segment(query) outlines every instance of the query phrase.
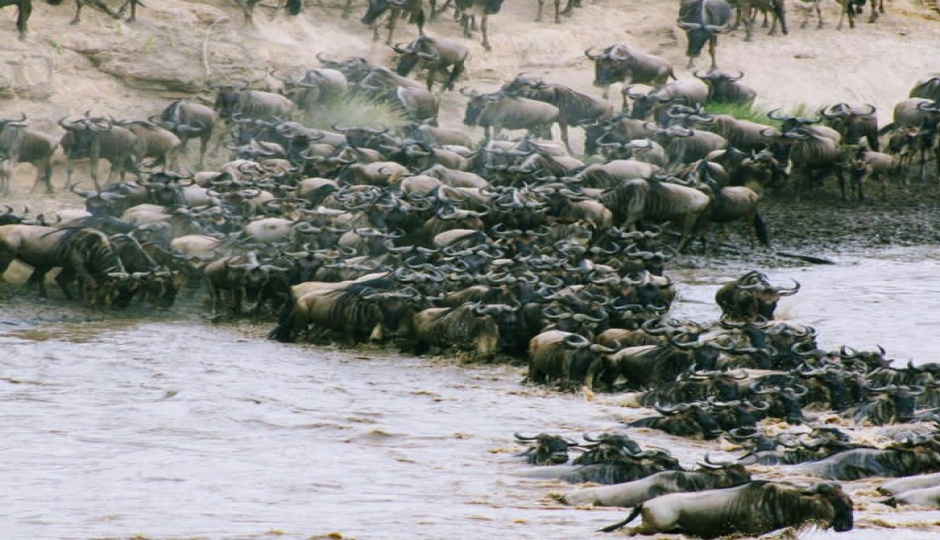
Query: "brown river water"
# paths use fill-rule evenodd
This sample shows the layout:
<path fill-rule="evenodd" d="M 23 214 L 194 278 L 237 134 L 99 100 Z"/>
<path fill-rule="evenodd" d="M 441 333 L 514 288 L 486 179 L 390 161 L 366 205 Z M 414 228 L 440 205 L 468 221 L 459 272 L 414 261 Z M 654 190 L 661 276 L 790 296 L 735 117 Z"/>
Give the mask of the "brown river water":
<path fill-rule="evenodd" d="M 308 538 L 335 532 L 358 539 L 394 539 L 611 538 L 594 530 L 623 518 L 625 509 L 575 509 L 557 504 L 549 495 L 571 487 L 527 476 L 511 433 L 547 431 L 571 435 L 609 430 L 652 411 L 624 407 L 625 395 L 571 395 L 520 385 L 524 366 L 462 364 L 453 360 L 404 357 L 376 349 L 344 351 L 273 343 L 260 337 L 260 329 L 212 326 L 190 305 L 167 313 L 78 316 L 23 318 L 20 303 L 38 298 L 11 294 L 0 300 L 0 420 L 6 429 L 0 448 L 6 497 L 1 511 L 2 539 L 171 538 Z M 847 344 L 863 349 L 880 344 L 897 360 L 936 361 L 940 344 L 938 249 L 919 248 L 843 257 L 838 265 L 768 271 L 773 283 L 800 280 L 803 290 L 780 307 L 782 317 L 817 327 L 823 347 Z M 940 511 L 895 510 L 877 503 L 876 480 L 847 484 L 857 502 L 856 531 L 839 534 L 809 529 L 798 533 L 799 538 L 932 539 L 940 537 Z M 676 272 L 681 299 L 674 314 L 707 321 L 719 315 L 712 299 L 718 284 L 742 273 L 740 267 Z M 689 466 L 715 446 L 643 430 L 633 430 L 639 443 L 669 448 Z M 778 478 L 787 474 L 771 470 L 764 473 Z M 43 302 L 54 309 L 59 300 Z"/>

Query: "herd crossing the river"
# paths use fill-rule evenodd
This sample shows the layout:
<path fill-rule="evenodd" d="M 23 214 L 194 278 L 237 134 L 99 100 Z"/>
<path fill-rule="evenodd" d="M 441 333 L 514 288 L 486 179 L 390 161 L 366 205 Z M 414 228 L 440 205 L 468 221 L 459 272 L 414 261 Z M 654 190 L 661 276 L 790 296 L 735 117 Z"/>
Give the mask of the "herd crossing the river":
<path fill-rule="evenodd" d="M 810 522 L 841 531 L 853 529 L 853 502 L 839 483 L 874 477 L 926 476 L 883 483 L 885 505 L 940 505 L 940 364 L 896 366 L 884 350 L 820 349 L 815 329 L 776 317 L 778 301 L 799 291 L 753 270 L 722 286 L 715 298 L 723 317 L 712 324 L 670 317 L 678 285 L 665 273 L 672 259 L 687 252 L 711 253 L 716 229 L 743 223 L 752 244 L 771 245 L 773 225 L 759 213 L 762 196 L 805 197 L 835 177 L 843 199 L 863 200 L 874 181 L 885 199 L 891 183 L 919 190 L 940 173 L 940 76 L 926 74 L 895 107 L 892 123 L 879 125 L 874 105 L 847 100 L 830 104 L 807 116 L 772 110 L 761 122 L 711 110 L 715 104 L 751 105 L 758 95 L 741 71 L 720 71 L 718 40 L 743 24 L 748 41 L 761 14 L 770 33 L 791 34 L 786 4 L 818 14 L 822 0 L 680 0 L 675 25 L 686 33 L 689 68 L 707 46 L 711 66 L 678 78 L 676 68 L 658 57 L 620 43 L 599 43 L 585 51 L 602 97 L 521 72 L 491 92 L 460 86 L 472 48 L 465 41 L 479 28 L 485 50 L 491 50 L 487 17 L 499 15 L 503 1 L 370 0 L 361 20 L 379 41 L 383 21 L 387 43 L 398 56 L 395 67 L 331 51 L 302 73 L 271 69 L 258 81 L 206 81 L 215 101 L 180 98 L 145 118 L 121 119 L 89 112 L 59 119 L 60 135 L 37 129 L 23 112 L 0 117 L 0 195 L 11 193 L 13 168 L 24 162 L 35 166 L 34 192 L 53 193 L 53 157 L 60 149 L 66 158 L 66 189 L 83 198 L 85 209 L 31 214 L 28 208 L 0 207 L 0 275 L 16 260 L 32 270 L 27 282 L 46 296 L 45 277 L 53 268 L 63 297 L 117 310 L 140 305 L 172 309 L 180 290 L 204 287 L 214 320 L 276 318 L 269 336 L 275 340 L 383 344 L 414 355 L 447 352 L 487 361 L 526 359 L 526 383 L 569 391 L 636 392 L 638 404 L 657 412 L 604 435 L 584 434 L 584 442 L 549 433 L 516 435 L 532 478 L 599 483 L 558 496 L 562 504 L 632 507 L 628 518 L 603 530 L 614 531 L 640 518 L 631 534 L 681 533 L 703 537 L 766 532 Z M 667 450 L 640 447 L 629 435 L 642 428 L 700 440 L 723 439 L 741 449 L 741 457 L 722 460 L 709 455 L 694 469 L 686 469 Z M 313 113 L 352 95 L 394 110 L 404 119 L 396 128 L 336 121 L 329 129 L 309 124 Z M 908 426 L 887 444 L 873 445 L 819 420 L 834 415 L 845 426 Z M 86 4 L 133 23 L 141 1 L 76 0 L 75 24 Z M 235 0 L 250 26 L 258 6 L 301 16 L 314 3 L 290 0 L 269 7 L 254 0 Z M 873 24 L 886 11 L 880 1 L 838 0 L 851 29 L 864 8 Z M 425 26 L 451 9 L 463 36 L 428 37 Z M 440 125 L 442 96 L 465 101 L 463 125 Z M 769 465 L 818 479 L 807 485 L 756 478 Z M 31 0 L 0 0 L 18 8 L 17 32 L 26 40 Z M 550 20 L 561 24 L 582 2 L 556 2 Z M 416 25 L 415 40 L 395 42 L 396 21 Z M 199 159 L 186 159 L 188 142 L 200 140 Z M 612 84 L 622 84 L 620 103 L 608 101 Z M 766 419 L 789 426 L 785 432 L 767 430 Z M 102 159 L 110 163 L 107 179 L 98 174 Z M 74 167 L 88 161 L 88 181 Z"/>

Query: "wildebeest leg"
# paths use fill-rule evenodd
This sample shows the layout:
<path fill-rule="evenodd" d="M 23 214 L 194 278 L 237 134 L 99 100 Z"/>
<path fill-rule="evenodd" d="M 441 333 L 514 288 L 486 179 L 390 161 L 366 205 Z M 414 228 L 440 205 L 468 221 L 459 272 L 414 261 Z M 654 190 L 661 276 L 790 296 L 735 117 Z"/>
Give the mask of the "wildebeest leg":
<path fill-rule="evenodd" d="M 5 160 L 0 166 L 0 193 L 6 194 L 11 193 L 10 184 L 13 166 L 10 160 Z M 35 185 L 33 189 L 35 190 Z"/>
<path fill-rule="evenodd" d="M 69 267 L 64 267 L 55 279 L 56 283 L 62 291 L 66 299 L 72 300 L 73 296 L 70 291 L 68 286 L 75 276 L 75 272 Z M 42 279 L 40 282 L 40 294 L 45 297 L 46 293 L 43 281 Z"/>
<path fill-rule="evenodd" d="M 425 12 L 424 12 L 423 8 L 416 13 L 418 14 L 413 14 L 411 22 L 417 25 L 419 32 L 419 36 L 425 36 L 424 27 L 426 20 Z M 387 44 L 391 45 L 391 41 Z"/>
<path fill-rule="evenodd" d="M 444 90 L 453 90 L 456 81 L 462 74 L 464 70 L 464 62 L 459 62 L 452 67 L 450 75 L 447 81 L 444 86 Z"/>
<path fill-rule="evenodd" d="M 537 10 L 537 14 L 535 20 L 536 22 L 540 22 L 542 21 L 542 17 L 544 4 L 544 0 L 538 0 Z"/>
<path fill-rule="evenodd" d="M 345 19 L 349 17 L 351 13 L 352 7 L 352 0 L 346 0 L 343 10 L 341 14 L 341 18 Z"/>
<path fill-rule="evenodd" d="M 204 167 L 204 162 L 205 156 L 207 152 L 208 147 L 211 136 L 211 132 L 200 136 L 200 153 L 198 166 L 202 171 Z"/>
<path fill-rule="evenodd" d="M 568 132 L 568 127 L 566 123 L 560 122 L 558 123 L 561 135 L 562 140 L 565 146 L 569 153 L 571 152 L 569 141 Z M 549 130 L 550 133 L 550 127 Z"/>
<path fill-rule="evenodd" d="M 709 54 L 711 58 L 711 64 L 710 71 L 714 72 L 718 70 L 716 59 L 717 37 L 715 36 L 711 36 L 708 42 L 709 50 Z"/>
<path fill-rule="evenodd" d="M 557 23 L 561 23 L 561 17 L 560 19 L 561 11 L 561 0 L 554 0 L 554 21 L 557 25 Z"/>
<path fill-rule="evenodd" d="M 397 20 L 401 15 L 401 11 L 397 9 L 391 9 L 389 12 L 388 24 L 387 25 L 388 33 L 385 45 L 392 45 L 393 36 Z"/>
<path fill-rule="evenodd" d="M 838 0 L 841 6 L 841 10 L 839 20 L 836 29 L 841 30 L 845 18 L 848 13 L 850 28 L 854 28 L 854 24 L 852 12 L 851 1 L 853 0 Z"/>
<path fill-rule="evenodd" d="M 74 171 L 75 161 L 74 159 L 67 157 L 66 166 L 66 178 L 67 176 L 66 182 L 63 189 L 68 189 L 72 184 L 71 178 Z"/>
<path fill-rule="evenodd" d="M 119 10 L 117 15 L 119 19 L 121 16 L 122 18 L 128 7 L 130 7 L 130 15 L 127 20 L 128 23 L 136 22 L 136 8 L 139 0 L 126 0 L 125 2 Z"/>
<path fill-rule="evenodd" d="M 481 18 L 480 28 L 483 36 L 483 46 L 486 51 L 491 51 L 492 48 L 488 39 L 487 23 L 488 19 L 488 15 L 484 13 Z"/>
<path fill-rule="evenodd" d="M 36 192 L 44 185 L 47 194 L 53 194 L 53 188 L 51 180 L 52 174 L 51 156 L 35 164 L 37 169 L 37 176 L 31 191 Z"/>
<path fill-rule="evenodd" d="M 101 191 L 100 183 L 98 179 L 99 178 L 98 174 L 99 174 L 98 168 L 100 157 L 99 149 L 95 148 L 91 152 L 89 159 L 89 164 L 90 174 L 93 180 L 95 187 L 96 191 Z"/>
<path fill-rule="evenodd" d="M 45 275 L 52 269 L 47 267 L 35 267 L 27 281 L 27 287 L 35 285 L 37 288 L 41 297 L 46 299 L 48 296 L 45 284 Z M 65 295 L 68 299 L 68 294 Z"/>
<path fill-rule="evenodd" d="M 878 18 L 878 11 L 876 8 L 877 0 L 871 0 L 871 12 L 868 23 L 875 23 Z M 883 4 L 881 7 L 881 11 L 883 14 Z"/>
<path fill-rule="evenodd" d="M 32 10 L 32 2 L 28 0 L 24 2 L 22 1 L 17 5 L 18 11 L 16 24 L 19 35 L 19 40 L 25 40 L 28 32 L 28 23 Z"/>
<path fill-rule="evenodd" d="M 76 6 L 75 13 L 71 22 L 70 21 L 70 25 L 76 25 L 80 23 L 80 18 L 81 12 L 83 5 L 84 0 L 74 0 Z"/>
<path fill-rule="evenodd" d="M 462 25 L 463 30 L 463 34 L 465 38 L 471 38 L 470 23 L 470 15 L 466 14 L 462 14 L 460 17 L 460 21 Z"/>

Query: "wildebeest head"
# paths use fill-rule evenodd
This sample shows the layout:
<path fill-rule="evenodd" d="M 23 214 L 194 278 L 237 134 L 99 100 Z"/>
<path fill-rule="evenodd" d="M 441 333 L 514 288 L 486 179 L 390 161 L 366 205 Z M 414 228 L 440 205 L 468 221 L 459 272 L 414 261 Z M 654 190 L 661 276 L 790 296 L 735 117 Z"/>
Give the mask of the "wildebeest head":
<path fill-rule="evenodd" d="M 517 440 L 524 443 L 536 443 L 521 454 L 526 457 L 527 463 L 534 465 L 554 465 L 567 463 L 569 448 L 578 445 L 575 441 L 556 435 L 541 433 L 535 436 L 528 436 L 518 433 L 513 434 Z"/>
<path fill-rule="evenodd" d="M 400 56 L 398 65 L 396 69 L 397 74 L 403 76 L 409 75 L 420 62 L 440 62 L 440 55 L 434 48 L 430 40 L 427 36 L 421 36 L 409 44 L 397 44 L 392 47 Z"/>
<path fill-rule="evenodd" d="M 464 88 L 460 90 L 462 94 L 470 98 L 467 104 L 464 120 L 464 124 L 468 126 L 473 126 L 477 125 L 478 120 L 485 107 L 491 102 L 497 101 L 503 97 L 502 93 L 482 94 L 470 89 Z"/>
<path fill-rule="evenodd" d="M 238 103 L 243 92 L 248 90 L 248 84 L 236 85 L 216 85 L 210 82 L 209 89 L 218 89 L 218 94 L 214 106 L 220 117 L 224 119 L 228 119 L 232 117 L 233 113 L 237 112 Z"/>
<path fill-rule="evenodd" d="M 638 444 L 626 435 L 617 433 L 605 433 L 596 438 L 587 432 L 582 435 L 588 443 L 581 445 L 588 450 L 574 461 L 578 464 L 609 463 L 624 455 L 633 456 L 639 455 L 643 451 Z"/>
<path fill-rule="evenodd" d="M 57 122 L 67 132 L 63 139 L 62 145 L 69 157 L 74 158 L 88 157 L 99 150 L 99 135 L 103 132 L 110 131 L 114 125 L 108 120 L 91 116 L 88 110 L 83 118 L 66 123 L 68 117 L 64 117 Z"/>
<path fill-rule="evenodd" d="M 888 395 L 893 405 L 895 418 L 897 422 L 910 422 L 914 417 L 916 406 L 916 398 L 925 392 L 925 388 L 921 386 L 888 385 L 880 388 L 866 387 L 866 390 L 874 394 L 884 393 Z"/>
<path fill-rule="evenodd" d="M 585 50 L 585 55 L 595 63 L 595 72 L 593 85 L 599 87 L 604 87 L 616 82 L 622 81 L 630 74 L 629 63 L 631 57 L 630 52 L 627 46 L 622 44 L 615 44 L 606 48 L 600 53 L 592 53 L 590 49 Z"/>
<path fill-rule="evenodd" d="M 28 126 L 27 117 L 25 113 L 21 113 L 21 119 L 4 119 L 0 118 L 0 136 L 9 141 L 8 137 L 16 130 L 8 130 L 8 128 L 20 128 Z"/>
<path fill-rule="evenodd" d="M 846 103 L 840 103 L 823 108 L 819 114 L 826 120 L 828 125 L 843 135 L 843 143 L 848 144 L 859 144 L 862 138 L 868 134 L 867 127 L 871 127 L 876 120 L 873 116 L 876 112 L 876 106 L 868 104 L 854 107 Z"/>
<path fill-rule="evenodd" d="M 914 98 L 918 97 L 935 101 L 940 101 L 940 76 L 934 76 L 922 81 L 918 82 L 912 89 L 909 94 L 909 97 Z"/>
<path fill-rule="evenodd" d="M 838 532 L 842 532 L 852 530 L 854 526 L 853 509 L 853 503 L 847 494 L 845 494 L 840 485 L 836 483 L 824 482 L 803 490 L 804 495 L 816 498 L 817 497 L 828 504 L 831 508 L 833 512 L 831 522 L 833 529 Z M 823 510 L 823 514 L 828 513 Z"/>
<path fill-rule="evenodd" d="M 687 56 L 696 58 L 700 54 L 705 44 L 718 34 L 730 31 L 732 24 L 732 12 L 730 6 L 723 0 L 683 0 L 677 25 L 685 31 L 688 39 Z"/>
<path fill-rule="evenodd" d="M 712 412 L 708 410 L 707 405 L 699 402 L 693 403 L 681 404 L 671 407 L 664 406 L 658 403 L 654 404 L 655 410 L 664 416 L 674 419 L 680 422 L 686 422 L 687 426 L 682 431 L 686 432 L 690 435 L 700 433 L 706 441 L 717 438 L 722 432 L 717 420 Z"/>
<path fill-rule="evenodd" d="M 766 276 L 759 272 L 752 271 L 733 282 L 723 285 L 716 294 L 716 301 L 722 309 L 724 315 L 733 320 L 752 322 L 760 318 L 768 320 L 773 319 L 777 303 L 782 296 L 789 296 L 799 291 L 799 283 L 795 282 L 794 287 L 788 289 L 772 286 Z"/>

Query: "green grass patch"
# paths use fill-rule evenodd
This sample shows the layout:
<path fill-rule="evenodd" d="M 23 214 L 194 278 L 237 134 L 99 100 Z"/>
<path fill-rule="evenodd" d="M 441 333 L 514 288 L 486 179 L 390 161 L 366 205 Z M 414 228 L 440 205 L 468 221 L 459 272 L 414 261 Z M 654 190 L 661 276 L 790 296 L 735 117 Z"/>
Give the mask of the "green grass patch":
<path fill-rule="evenodd" d="M 767 113 L 775 109 L 775 107 L 759 106 L 753 104 L 725 103 L 708 102 L 705 107 L 706 112 L 717 114 L 726 114 L 741 120 L 745 120 L 772 126 L 779 128 L 782 122 L 768 118 Z M 783 116 L 794 116 L 806 118 L 814 118 L 818 112 L 816 108 L 804 103 L 798 103 L 788 108 L 779 108 L 775 114 Z"/>
<path fill-rule="evenodd" d="M 336 97 L 318 105 L 315 110 L 309 113 L 306 118 L 306 123 L 310 126 L 315 128 L 329 130 L 334 123 L 339 123 L 345 126 L 367 127 L 378 129 L 385 127 L 394 129 L 403 125 L 410 120 L 403 109 L 399 106 L 359 92 L 348 92 L 340 96 Z"/>

